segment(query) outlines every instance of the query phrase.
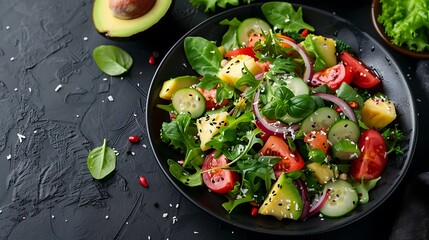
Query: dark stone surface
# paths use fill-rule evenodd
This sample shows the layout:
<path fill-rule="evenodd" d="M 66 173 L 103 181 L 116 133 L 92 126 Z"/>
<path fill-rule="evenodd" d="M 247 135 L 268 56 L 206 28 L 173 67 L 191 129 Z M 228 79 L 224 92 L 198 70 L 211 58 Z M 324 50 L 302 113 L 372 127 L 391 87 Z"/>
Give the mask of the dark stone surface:
<path fill-rule="evenodd" d="M 193 205 L 176 190 L 162 173 L 150 149 L 145 128 L 145 103 L 150 82 L 158 64 L 169 49 L 181 36 L 204 19 L 213 15 L 191 7 L 186 0 L 174 1 L 172 8 L 164 19 L 149 30 L 135 37 L 120 41 L 103 37 L 94 30 L 91 17 L 92 1 L 88 0 L 62 1 L 56 0 L 0 0 L 0 239 L 257 239 L 282 239 L 278 237 L 261 235 L 235 228 L 217 220 Z M 405 212 L 399 210 L 415 207 L 407 202 L 407 197 L 415 199 L 421 209 L 422 197 L 418 195 L 427 190 L 427 186 L 419 184 L 416 175 L 429 169 L 427 143 L 424 139 L 428 133 L 429 75 L 429 61 L 413 59 L 392 53 L 406 76 L 415 97 L 419 114 L 420 134 L 414 160 L 404 182 L 384 204 L 365 218 L 345 228 L 310 238 L 318 239 L 387 239 L 392 234 L 392 238 L 406 232 L 411 239 L 426 239 L 428 225 L 427 216 L 418 215 L 421 219 L 401 215 Z M 110 77 L 100 72 L 92 58 L 92 49 L 101 44 L 114 44 L 129 52 L 135 61 L 132 69 L 122 77 Z M 312 5 L 344 17 L 375 37 L 375 32 L 370 24 L 370 1 L 352 1 L 353 8 L 348 7 L 344 1 L 289 1 Z M 89 150 L 102 144 L 104 138 L 118 151 L 116 172 L 102 181 L 95 181 L 88 172 L 86 163 Z M 403 225 L 401 218 L 423 224 L 418 233 L 400 229 Z M 138 135 L 143 139 L 137 144 L 130 146 L 126 137 L 131 135 Z M 149 183 L 149 188 L 144 188 L 139 184 L 138 177 L 144 175 Z M 155 65 L 148 64 L 150 55 L 157 55 Z"/>

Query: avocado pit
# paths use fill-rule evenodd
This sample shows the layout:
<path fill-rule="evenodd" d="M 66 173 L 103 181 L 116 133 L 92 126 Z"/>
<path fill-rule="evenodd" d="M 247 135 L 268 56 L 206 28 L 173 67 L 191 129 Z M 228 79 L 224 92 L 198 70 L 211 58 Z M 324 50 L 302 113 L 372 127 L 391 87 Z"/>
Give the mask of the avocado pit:
<path fill-rule="evenodd" d="M 145 14 L 153 7 L 156 1 L 157 0 L 109 0 L 109 7 L 113 16 L 117 17 L 117 18 L 126 20 L 131 19 L 137 18 L 144 15 Z"/>
<path fill-rule="evenodd" d="M 106 37 L 119 39 L 120 38 L 126 38 L 142 32 L 156 24 L 168 11 L 172 3 L 172 0 L 94 0 L 92 14 L 92 18 L 95 29 Z"/>

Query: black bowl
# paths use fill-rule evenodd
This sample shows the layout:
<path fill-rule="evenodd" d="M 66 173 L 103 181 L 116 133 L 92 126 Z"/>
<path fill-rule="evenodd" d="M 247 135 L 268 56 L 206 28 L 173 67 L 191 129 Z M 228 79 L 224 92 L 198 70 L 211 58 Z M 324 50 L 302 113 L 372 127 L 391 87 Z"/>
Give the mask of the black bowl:
<path fill-rule="evenodd" d="M 262 216 L 252 217 L 247 208 L 237 208 L 230 215 L 221 205 L 226 199 L 222 196 L 209 192 L 203 187 L 190 188 L 178 181 L 169 173 L 167 159 L 179 159 L 180 155 L 160 140 L 160 131 L 162 123 L 170 118 L 166 112 L 157 108 L 157 104 L 167 103 L 158 96 L 164 81 L 174 77 L 190 74 L 196 74 L 187 63 L 183 48 L 183 44 L 185 36 L 201 36 L 211 40 L 219 42 L 227 27 L 218 24 L 221 20 L 236 17 L 241 20 L 250 17 L 264 17 L 260 9 L 261 4 L 254 4 L 235 8 L 221 13 L 203 22 L 191 30 L 172 47 L 160 64 L 151 83 L 146 109 L 147 128 L 153 151 L 163 172 L 177 189 L 194 204 L 215 217 L 232 225 L 251 231 L 279 235 L 311 235 L 331 231 L 345 226 L 361 219 L 383 203 L 395 190 L 405 175 L 411 161 L 417 139 L 417 128 L 415 103 L 406 81 L 396 63 L 386 49 L 370 36 L 359 29 L 349 22 L 330 13 L 306 6 L 294 4 L 295 8 L 302 7 L 304 19 L 307 23 L 313 25 L 319 34 L 340 39 L 352 46 L 356 51 L 361 59 L 371 67 L 375 68 L 377 72 L 383 80 L 383 91 L 396 103 L 398 116 L 396 121 L 404 132 L 406 137 L 404 155 L 390 159 L 387 168 L 377 186 L 371 191 L 369 203 L 357 207 L 352 214 L 338 219 L 325 219 L 321 221 L 319 217 L 312 217 L 304 222 L 287 220 L 279 221 L 269 216 Z"/>

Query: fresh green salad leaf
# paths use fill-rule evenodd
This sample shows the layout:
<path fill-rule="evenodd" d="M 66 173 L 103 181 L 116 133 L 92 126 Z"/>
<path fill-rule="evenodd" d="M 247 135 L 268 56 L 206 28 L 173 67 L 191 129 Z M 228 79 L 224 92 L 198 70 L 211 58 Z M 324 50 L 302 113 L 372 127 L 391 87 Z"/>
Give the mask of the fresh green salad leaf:
<path fill-rule="evenodd" d="M 127 52 L 120 48 L 116 46 L 110 45 L 100 45 L 93 50 L 93 57 L 96 63 L 100 70 L 107 74 L 111 76 L 117 76 L 122 74 L 128 71 L 133 64 L 133 60 L 131 56 Z"/>
<path fill-rule="evenodd" d="M 248 4 L 249 4 L 254 1 L 252 0 L 241 0 L 243 1 L 235 0 L 188 0 L 191 4 L 193 6 L 196 8 L 199 8 L 200 6 L 204 6 L 204 12 L 212 12 L 216 11 L 216 8 L 219 7 L 225 9 L 228 5 L 237 6 L 241 3 Z"/>
<path fill-rule="evenodd" d="M 234 18 L 231 20 L 226 19 L 220 22 L 220 25 L 225 25 L 229 26 L 227 32 L 223 35 L 221 45 L 225 47 L 225 51 L 227 52 L 239 47 L 239 44 L 237 40 L 237 32 L 238 26 L 242 23 L 236 18 Z"/>
<path fill-rule="evenodd" d="M 221 62 L 223 58 L 217 47 L 213 42 L 201 37 L 187 37 L 184 41 L 184 49 L 187 59 L 194 70 L 199 74 L 203 76 L 208 74 L 211 75 L 216 75 L 219 70 Z"/>
<path fill-rule="evenodd" d="M 315 59 L 313 65 L 315 73 L 316 72 L 318 72 L 322 70 L 327 67 L 327 63 L 325 62 L 317 49 L 315 44 L 313 40 L 314 36 L 313 34 L 309 34 L 301 44 L 304 49 Z"/>
<path fill-rule="evenodd" d="M 286 32 L 298 32 L 303 29 L 307 29 L 310 31 L 314 31 L 314 27 L 308 24 L 303 21 L 302 13 L 302 9 L 300 6 L 296 12 L 294 8 L 291 3 L 283 2 L 269 2 L 264 4 L 263 4 L 261 8 L 263 13 L 271 25 Z"/>
<path fill-rule="evenodd" d="M 171 159 L 168 159 L 167 162 L 169 166 L 169 170 L 172 175 L 177 179 L 187 186 L 193 187 L 202 185 L 202 179 L 201 170 L 198 166 L 194 166 L 195 170 L 196 170 L 195 173 L 191 173 L 184 168 L 183 167 L 183 166 Z"/>
<path fill-rule="evenodd" d="M 87 165 L 90 172 L 92 176 L 96 179 L 102 179 L 115 170 L 116 162 L 116 156 L 114 152 L 111 148 L 106 145 L 106 139 L 103 140 L 103 145 L 95 148 L 89 152 L 87 159 Z"/>
<path fill-rule="evenodd" d="M 387 35 L 392 38 L 392 43 L 399 46 L 405 46 L 412 50 L 420 52 L 423 51 L 429 51 L 429 4 L 427 0 L 411 0 L 407 1 L 399 0 L 380 0 L 382 7 L 381 13 L 378 18 L 378 22 L 384 26 Z"/>
<path fill-rule="evenodd" d="M 210 90 L 216 87 L 216 101 L 217 103 L 221 103 L 224 99 L 230 99 L 234 97 L 235 97 L 235 91 L 234 87 L 217 77 L 213 75 L 205 75 L 201 80 L 201 82 L 197 86 L 206 90 Z"/>
<path fill-rule="evenodd" d="M 197 133 L 196 127 L 191 125 L 191 118 L 190 114 L 179 114 L 175 119 L 168 123 L 164 122 L 162 125 L 161 134 L 161 138 L 163 142 L 168 143 L 173 146 L 173 148 L 180 150 L 183 153 L 185 153 L 185 158 L 183 166 L 186 168 L 194 166 L 200 166 L 203 161 L 203 153 L 200 147 L 196 142 L 195 137 Z"/>

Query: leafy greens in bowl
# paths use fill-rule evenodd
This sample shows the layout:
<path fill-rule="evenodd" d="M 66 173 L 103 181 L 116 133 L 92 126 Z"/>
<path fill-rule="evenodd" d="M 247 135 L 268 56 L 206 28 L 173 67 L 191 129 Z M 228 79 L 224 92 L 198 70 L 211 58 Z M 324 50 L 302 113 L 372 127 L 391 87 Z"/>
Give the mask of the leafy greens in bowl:
<path fill-rule="evenodd" d="M 173 149 L 161 140 L 160 132 L 163 122 L 169 122 L 169 114 L 156 106 L 167 102 L 158 97 L 165 81 L 178 76 L 191 75 L 197 75 L 195 71 L 191 68 L 185 53 L 184 46 L 188 37 L 202 37 L 211 41 L 220 42 L 229 26 L 219 24 L 222 20 L 235 18 L 242 20 L 253 17 L 265 19 L 265 15 L 261 12 L 261 3 L 232 9 L 219 14 L 198 25 L 177 42 L 164 58 L 156 72 L 151 85 L 146 109 L 147 129 L 150 136 L 151 146 L 162 170 L 175 187 L 185 196 L 197 206 L 221 220 L 236 226 L 252 231 L 271 234 L 284 235 L 305 235 L 325 232 L 340 228 L 352 223 L 364 217 L 385 201 L 392 193 L 400 183 L 406 172 L 410 163 L 416 141 L 416 114 L 413 99 L 406 82 L 397 65 L 394 61 L 387 62 L 385 58 L 392 59 L 387 51 L 371 37 L 343 19 L 329 13 L 306 6 L 292 5 L 296 7 L 302 7 L 302 14 L 305 22 L 314 27 L 316 32 L 324 36 L 337 38 L 349 44 L 352 49 L 360 49 L 359 58 L 369 65 L 377 69 L 379 76 L 383 81 L 382 91 L 398 104 L 396 110 L 398 114 L 396 121 L 405 135 L 404 154 L 390 159 L 388 164 L 376 188 L 372 190 L 370 202 L 359 206 L 350 214 L 338 219 L 327 218 L 322 221 L 317 217 L 309 218 L 305 221 L 278 220 L 268 216 L 251 216 L 247 208 L 236 207 L 230 214 L 222 205 L 225 201 L 225 197 L 208 191 L 203 187 L 191 187 L 187 186 L 177 179 L 170 171 L 169 159 L 180 159 L 181 154 Z"/>
<path fill-rule="evenodd" d="M 427 1 L 421 0 L 404 1 L 398 0 L 373 0 L 371 8 L 371 17 L 374 28 L 385 43 L 398 52 L 412 57 L 421 58 L 429 58 L 429 28 L 428 24 L 429 8 Z"/>

